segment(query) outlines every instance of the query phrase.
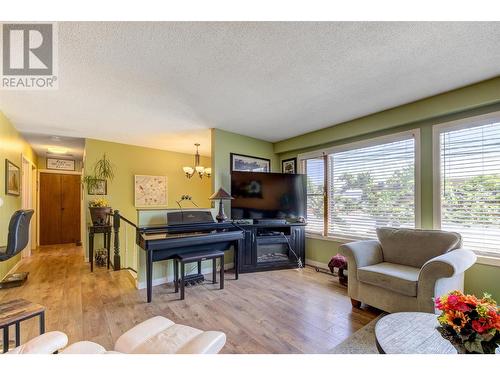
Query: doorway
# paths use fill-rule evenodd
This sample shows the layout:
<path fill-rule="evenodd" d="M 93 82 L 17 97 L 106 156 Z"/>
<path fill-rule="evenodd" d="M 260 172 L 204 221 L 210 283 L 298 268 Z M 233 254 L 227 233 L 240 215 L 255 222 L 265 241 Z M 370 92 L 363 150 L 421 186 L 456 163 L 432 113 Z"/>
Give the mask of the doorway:
<path fill-rule="evenodd" d="M 76 243 L 78 246 L 81 242 L 81 220 L 80 216 L 81 202 L 81 182 L 79 174 L 65 174 L 41 172 L 39 184 L 40 210 L 40 245 L 48 245 L 70 243 Z"/>

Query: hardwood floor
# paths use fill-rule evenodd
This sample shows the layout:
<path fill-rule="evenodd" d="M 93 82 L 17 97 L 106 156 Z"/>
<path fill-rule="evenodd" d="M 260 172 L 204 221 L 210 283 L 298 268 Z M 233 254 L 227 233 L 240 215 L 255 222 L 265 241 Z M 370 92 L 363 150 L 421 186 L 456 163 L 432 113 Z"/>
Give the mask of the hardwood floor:
<path fill-rule="evenodd" d="M 225 290 L 219 290 L 217 284 L 208 283 L 187 288 L 185 301 L 179 301 L 170 284 L 154 287 L 152 304 L 146 304 L 146 291 L 136 289 L 126 270 L 116 272 L 96 267 L 94 273 L 90 273 L 90 267 L 84 261 L 82 248 L 68 245 L 42 247 L 35 251 L 33 256 L 24 260 L 18 271 L 30 271 L 28 282 L 22 287 L 0 291 L 0 302 L 16 298 L 23 298 L 47 306 L 46 317 L 47 331 L 58 330 L 65 332 L 69 337 L 70 343 L 82 340 L 94 341 L 111 350 L 115 341 L 121 334 L 141 321 L 156 315 L 162 315 L 178 323 L 190 325 L 203 330 L 219 330 L 227 333 L 227 343 L 222 353 L 325 353 L 377 316 L 379 311 L 371 309 L 352 309 L 346 290 L 332 276 L 318 273 L 313 269 L 273 271 L 240 275 L 240 280 L 232 280 L 233 274 L 227 272 Z M 22 342 L 38 334 L 38 320 L 21 322 Z"/>

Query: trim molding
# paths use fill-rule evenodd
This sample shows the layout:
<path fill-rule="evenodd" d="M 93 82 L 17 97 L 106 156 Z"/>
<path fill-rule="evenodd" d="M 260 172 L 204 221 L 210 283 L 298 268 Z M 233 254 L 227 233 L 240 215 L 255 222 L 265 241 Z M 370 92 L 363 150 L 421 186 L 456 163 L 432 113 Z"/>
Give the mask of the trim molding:
<path fill-rule="evenodd" d="M 156 286 L 164 284 L 171 282 L 173 282 L 173 275 L 168 275 L 164 277 L 155 278 L 154 277 L 151 285 Z M 202 266 L 201 272 L 203 275 L 207 275 L 212 273 L 212 267 L 211 265 L 209 266 Z M 146 282 L 145 280 L 140 282 L 136 278 L 136 288 L 140 290 L 146 288 Z M 226 263 L 224 268 L 227 270 L 234 268 L 234 263 Z"/>
<path fill-rule="evenodd" d="M 321 262 L 315 261 L 311 259 L 307 259 L 306 257 L 305 261 L 305 265 L 315 267 L 327 270 L 329 270 L 328 265 L 328 264 Z"/>

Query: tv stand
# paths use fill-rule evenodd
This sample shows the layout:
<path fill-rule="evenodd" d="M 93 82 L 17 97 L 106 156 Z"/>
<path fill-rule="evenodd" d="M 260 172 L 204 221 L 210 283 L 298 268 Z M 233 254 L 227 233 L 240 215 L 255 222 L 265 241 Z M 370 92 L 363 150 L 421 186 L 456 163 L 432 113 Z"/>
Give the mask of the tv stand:
<path fill-rule="evenodd" d="M 297 268 L 299 264 L 297 257 L 305 264 L 305 223 L 289 223 L 284 220 L 264 220 L 248 224 L 239 225 L 244 231 L 243 245 L 239 250 L 239 272 L 246 273 L 251 272 L 271 270 L 291 268 Z"/>
<path fill-rule="evenodd" d="M 275 225 L 280 225 L 287 224 L 287 220 L 285 219 L 254 219 L 254 221 L 256 224 Z"/>

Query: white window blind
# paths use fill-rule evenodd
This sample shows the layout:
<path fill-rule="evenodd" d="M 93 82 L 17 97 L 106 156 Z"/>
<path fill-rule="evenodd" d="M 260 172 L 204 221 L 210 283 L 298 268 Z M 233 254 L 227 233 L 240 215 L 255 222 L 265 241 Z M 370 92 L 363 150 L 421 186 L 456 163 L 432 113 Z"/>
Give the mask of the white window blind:
<path fill-rule="evenodd" d="M 441 229 L 459 232 L 463 236 L 464 247 L 485 255 L 500 257 L 500 121 L 489 124 L 461 129 L 445 131 L 440 134 L 440 170 L 441 179 L 440 183 L 441 209 Z"/>
<path fill-rule="evenodd" d="M 324 160 L 321 156 L 320 158 L 307 159 L 303 161 L 303 170 L 307 177 L 307 222 L 306 231 L 310 233 L 323 234 L 324 230 Z"/>
<path fill-rule="evenodd" d="M 390 141 L 380 144 L 338 152 L 334 152 L 328 156 L 329 185 L 328 192 L 328 236 L 350 239 L 376 238 L 376 228 L 381 226 L 404 227 L 415 227 L 415 141 L 413 133 L 410 138 Z"/>

